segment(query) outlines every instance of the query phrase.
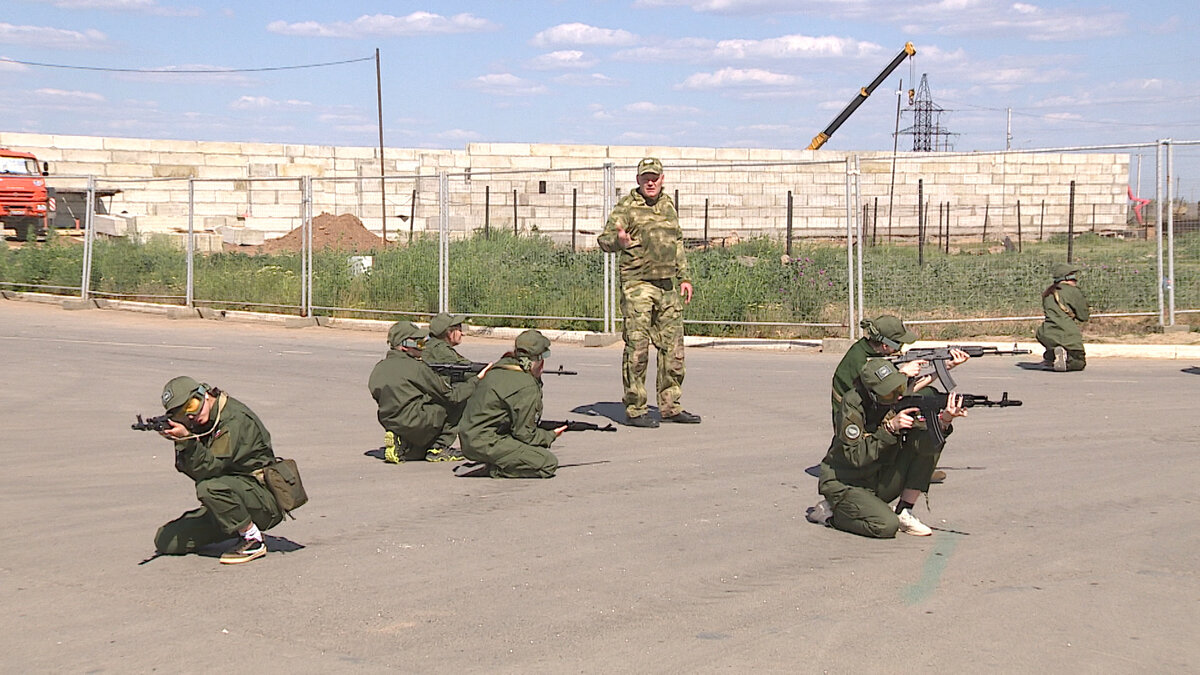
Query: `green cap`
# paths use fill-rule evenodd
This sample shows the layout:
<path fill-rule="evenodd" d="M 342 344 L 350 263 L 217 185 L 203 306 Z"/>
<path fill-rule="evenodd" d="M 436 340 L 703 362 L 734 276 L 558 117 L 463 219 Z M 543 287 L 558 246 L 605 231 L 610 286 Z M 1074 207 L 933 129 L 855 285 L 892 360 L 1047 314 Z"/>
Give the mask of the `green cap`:
<path fill-rule="evenodd" d="M 429 335 L 436 337 L 442 337 L 451 328 L 462 324 L 468 315 L 455 314 L 451 314 L 443 312 L 436 315 L 429 321 Z"/>
<path fill-rule="evenodd" d="M 1069 278 L 1073 278 L 1074 274 L 1079 271 L 1079 266 L 1071 263 L 1060 262 L 1053 265 L 1051 272 L 1055 282 L 1063 281 Z"/>
<path fill-rule="evenodd" d="M 388 334 L 388 341 L 390 346 L 394 348 L 400 346 L 403 341 L 407 339 L 421 339 L 426 337 L 426 331 L 423 331 L 410 321 L 398 321 L 390 327 Z"/>
<path fill-rule="evenodd" d="M 859 377 L 863 384 L 877 397 L 886 397 L 907 385 L 907 376 L 897 370 L 893 364 L 885 359 L 873 358 L 868 360 L 859 373 Z"/>
<path fill-rule="evenodd" d="M 169 411 L 184 405 L 190 399 L 199 392 L 201 393 L 208 388 L 193 378 L 186 376 L 177 376 L 166 383 L 163 389 L 161 399 L 165 410 Z"/>
<path fill-rule="evenodd" d="M 663 167 L 661 162 L 659 159 L 652 157 L 643 158 L 638 164 L 637 169 L 637 175 L 641 175 L 647 173 L 651 173 L 657 175 L 661 175 L 663 172 Z"/>
<path fill-rule="evenodd" d="M 537 330 L 531 329 L 523 332 L 515 339 L 515 352 L 519 355 L 526 356 L 538 360 L 544 360 L 550 353 L 550 340 Z"/>
<path fill-rule="evenodd" d="M 894 349 L 903 344 L 911 344 L 918 339 L 917 334 L 907 329 L 898 317 L 891 315 L 882 315 L 873 320 L 863 320 L 860 325 L 866 332 L 866 337 L 870 340 L 878 342 L 892 342 L 897 343 Z"/>

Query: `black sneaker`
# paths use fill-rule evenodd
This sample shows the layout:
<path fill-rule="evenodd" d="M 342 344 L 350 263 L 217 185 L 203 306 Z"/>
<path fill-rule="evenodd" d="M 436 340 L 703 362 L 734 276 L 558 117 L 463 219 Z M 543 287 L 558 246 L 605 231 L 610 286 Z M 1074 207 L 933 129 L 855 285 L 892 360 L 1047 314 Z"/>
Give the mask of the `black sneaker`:
<path fill-rule="evenodd" d="M 647 428 L 659 428 L 659 422 L 646 414 L 634 417 L 627 417 L 625 424 L 628 426 Z"/>
<path fill-rule="evenodd" d="M 699 415 L 693 414 L 685 410 L 682 410 L 674 415 L 663 417 L 663 421 L 685 424 L 697 424 L 701 423 L 701 418 Z"/>
<path fill-rule="evenodd" d="M 223 564 L 238 564 L 248 562 L 257 558 L 265 556 L 267 552 L 267 548 L 264 541 L 253 539 L 243 539 L 239 544 L 232 549 L 222 554 L 219 561 Z"/>

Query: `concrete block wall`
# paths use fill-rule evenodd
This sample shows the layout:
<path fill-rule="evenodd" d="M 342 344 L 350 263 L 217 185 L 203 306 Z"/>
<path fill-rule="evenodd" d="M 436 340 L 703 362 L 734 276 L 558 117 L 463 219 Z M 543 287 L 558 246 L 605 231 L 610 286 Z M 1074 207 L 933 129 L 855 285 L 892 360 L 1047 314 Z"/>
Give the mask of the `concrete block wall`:
<path fill-rule="evenodd" d="M 1129 155 L 1120 153 L 900 154 L 894 164 L 892 154 L 804 150 L 492 143 L 472 143 L 462 150 L 386 149 L 383 169 L 388 176 L 381 199 L 377 148 L 93 137 L 0 132 L 0 146 L 29 151 L 51 164 L 51 184 L 80 188 L 94 175 L 97 187 L 122 190 L 112 200 L 111 211 L 137 216 L 140 232 L 182 232 L 188 227 L 190 177 L 193 223 L 197 229 L 242 227 L 261 231 L 268 237 L 280 236 L 301 225 L 301 176 L 312 177 L 313 213 L 354 213 L 372 232 L 381 233 L 381 212 L 386 212 L 389 238 L 437 231 L 440 214 L 437 173 L 447 172 L 451 195 L 450 223 L 456 237 L 484 227 L 513 230 L 513 189 L 517 190 L 517 228 L 569 238 L 572 220 L 571 191 L 576 189 L 575 228 L 597 233 L 603 226 L 603 164 L 615 164 L 617 199 L 634 187 L 636 161 L 649 154 L 663 159 L 667 173 L 666 190 L 678 197 L 681 223 L 689 237 L 707 230 L 710 236 L 769 234 L 781 236 L 787 225 L 787 194 L 792 194 L 792 225 L 795 236 L 843 237 L 846 225 L 846 157 L 859 160 L 860 206 L 879 207 L 879 217 L 886 219 L 890 200 L 894 233 L 916 233 L 918 182 L 922 184 L 930 219 L 937 219 L 938 203 L 949 202 L 954 231 L 980 230 L 986 218 L 989 233 L 1015 233 L 1018 200 L 1026 233 L 1035 225 L 1050 233 L 1066 229 L 1070 180 L 1075 180 L 1076 230 L 1124 228 Z M 594 236 L 579 240 L 593 246 Z"/>

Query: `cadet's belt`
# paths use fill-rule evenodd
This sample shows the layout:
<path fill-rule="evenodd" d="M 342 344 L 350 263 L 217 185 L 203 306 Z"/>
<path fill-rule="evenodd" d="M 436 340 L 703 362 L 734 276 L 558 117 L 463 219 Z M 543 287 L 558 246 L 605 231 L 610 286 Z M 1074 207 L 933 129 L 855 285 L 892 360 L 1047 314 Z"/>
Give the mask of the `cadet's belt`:
<path fill-rule="evenodd" d="M 662 290 L 669 291 L 674 289 L 674 279 L 651 279 L 644 281 Z"/>

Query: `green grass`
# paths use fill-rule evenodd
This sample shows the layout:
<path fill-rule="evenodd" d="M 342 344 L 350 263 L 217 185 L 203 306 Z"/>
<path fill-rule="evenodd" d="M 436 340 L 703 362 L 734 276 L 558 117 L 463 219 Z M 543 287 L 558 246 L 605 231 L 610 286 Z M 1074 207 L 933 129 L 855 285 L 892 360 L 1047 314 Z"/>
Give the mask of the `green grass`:
<path fill-rule="evenodd" d="M 729 325 L 733 322 L 845 323 L 847 282 L 845 248 L 831 243 L 795 242 L 791 261 L 783 262 L 782 244 L 762 237 L 725 248 L 688 252 L 696 294 L 686 313 L 689 320 L 720 322 L 689 325 L 689 334 L 804 337 L 845 334 L 844 328 L 831 329 Z M 1025 245 L 1023 252 L 989 253 L 983 245 L 965 246 L 950 255 L 927 248 L 923 266 L 913 246 L 877 246 L 866 249 L 864 266 L 865 314 L 896 313 L 910 320 L 1040 315 L 1040 294 L 1048 283 L 1050 265 L 1066 258 L 1065 238 Z M 450 295 L 452 310 L 476 314 L 575 317 L 601 317 L 603 254 L 595 250 L 574 253 L 544 237 L 493 233 L 490 239 L 477 236 L 450 244 Z M 353 275 L 346 252 L 314 252 L 314 305 L 341 308 L 336 315 L 379 317 L 366 309 L 431 314 L 438 306 L 437 240 L 420 238 L 411 244 L 373 251 L 373 266 L 369 274 Z M 194 266 L 196 302 L 249 310 L 274 305 L 295 308 L 301 300 L 301 259 L 298 253 L 252 256 L 233 252 L 197 256 Z M 1074 241 L 1075 261 L 1081 265 L 1080 282 L 1095 313 L 1154 311 L 1157 300 L 1154 242 L 1113 240 L 1086 233 Z M 108 239 L 95 242 L 91 282 L 93 291 L 128 298 L 185 297 L 186 255 L 165 240 L 153 239 L 144 244 Z M 53 238 L 45 244 L 14 249 L 0 248 L 0 280 L 17 290 L 35 290 L 39 286 L 79 287 L 83 248 Z M 1200 309 L 1200 233 L 1176 238 L 1176 307 Z M 537 325 L 544 328 L 597 329 L 600 322 L 577 319 L 545 320 L 479 318 L 473 322 L 486 325 Z M 978 323 L 929 328 L 925 334 L 951 337 L 1008 331 L 1003 324 Z"/>

